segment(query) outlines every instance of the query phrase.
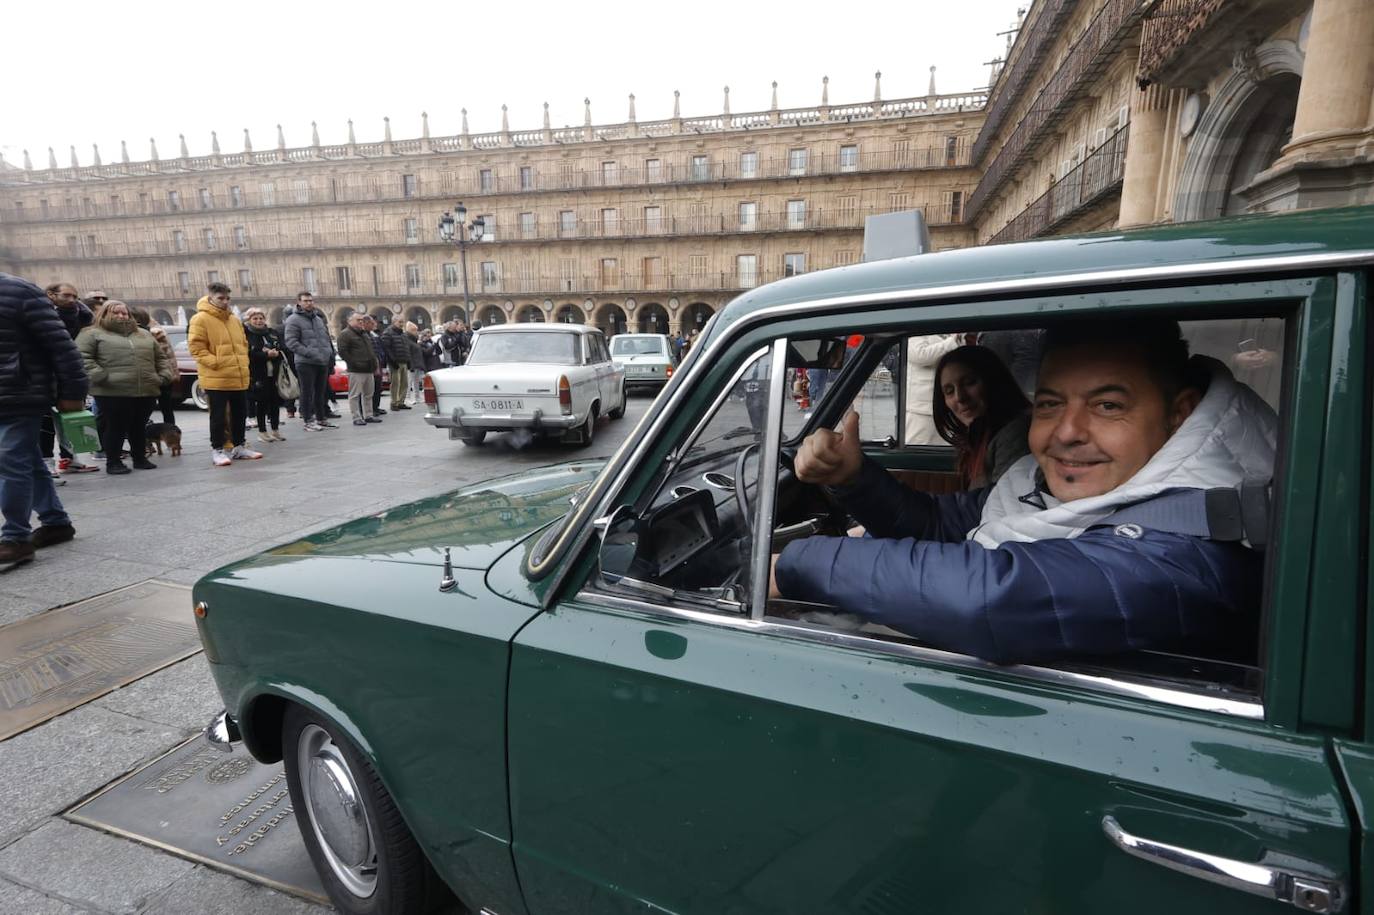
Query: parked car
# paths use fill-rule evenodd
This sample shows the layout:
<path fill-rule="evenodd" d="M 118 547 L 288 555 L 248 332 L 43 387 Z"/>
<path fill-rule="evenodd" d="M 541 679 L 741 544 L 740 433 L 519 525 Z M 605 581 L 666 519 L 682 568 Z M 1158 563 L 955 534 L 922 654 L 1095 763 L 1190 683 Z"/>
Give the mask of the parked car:
<path fill-rule="evenodd" d="M 1213 913 L 1369 910 L 1374 761 L 1374 643 L 1369 637 L 1373 328 L 1374 208 L 1255 217 L 951 251 L 820 271 L 747 291 L 720 312 L 615 456 L 526 471 L 371 515 L 218 569 L 194 586 L 197 626 L 227 711 L 211 724 L 210 740 L 284 764 L 291 798 L 308 849 L 339 911 L 381 913 L 418 905 L 436 875 L 472 910 L 507 913 L 634 912 Z M 1179 319 L 1195 351 L 1213 355 L 1280 410 L 1272 508 L 1246 523 L 1263 538 L 1265 595 L 1226 651 L 1142 652 L 1041 664 L 991 664 L 811 605 L 768 597 L 770 555 L 797 536 L 843 533 L 849 520 L 829 492 L 798 482 L 785 463 L 803 436 L 861 408 L 865 454 L 920 489 L 957 486 L 951 449 L 902 442 L 907 335 L 1054 328 L 1080 318 L 1144 314 Z M 787 376 L 815 366 L 838 366 L 821 399 L 805 412 L 787 398 Z M 771 398 L 757 421 L 732 392 L 745 376 L 766 383 Z M 477 354 L 505 352 L 548 328 L 478 335 Z M 465 398 L 519 401 L 534 394 L 454 383 Z M 585 358 L 569 341 L 547 341 L 565 355 L 567 372 Z M 460 420 L 492 411 L 468 403 L 436 415 Z M 1026 611 L 1056 626 L 1056 617 L 1028 596 Z M 856 333 L 864 339 L 843 359 L 835 348 Z"/>
<path fill-rule="evenodd" d="M 348 374 L 345 361 L 336 358 L 332 371 L 327 380 L 329 386 L 332 392 L 346 396 L 348 392 Z M 389 390 L 389 369 L 383 367 L 381 386 L 383 391 Z"/>
<path fill-rule="evenodd" d="M 536 323 L 497 325 L 474 333 L 471 351 L 465 364 L 425 374 L 425 398 L 429 409 L 425 422 L 448 430 L 450 439 L 460 439 L 467 445 L 481 445 L 488 432 L 523 428 L 587 445 L 593 442 L 597 420 L 603 415 L 615 420 L 623 416 L 626 408 L 626 371 L 612 362 L 602 330 L 581 325 Z"/>
<path fill-rule="evenodd" d="M 662 334 L 635 334 L 618 334 L 610 340 L 611 356 L 614 362 L 624 370 L 627 389 L 648 388 L 659 390 L 669 381 L 677 366 L 669 338 Z"/>
<path fill-rule="evenodd" d="M 164 330 L 176 356 L 180 378 L 173 384 L 172 395 L 179 403 L 190 399 L 200 410 L 209 410 L 208 398 L 198 382 L 198 367 L 193 356 L 189 352 L 187 340 L 187 328 L 183 326 L 163 326 Z"/>

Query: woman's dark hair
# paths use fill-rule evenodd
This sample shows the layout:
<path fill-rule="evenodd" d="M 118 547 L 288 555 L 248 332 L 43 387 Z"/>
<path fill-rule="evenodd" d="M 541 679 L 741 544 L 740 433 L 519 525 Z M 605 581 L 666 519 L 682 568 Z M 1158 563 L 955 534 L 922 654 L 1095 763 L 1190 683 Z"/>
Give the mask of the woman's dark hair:
<path fill-rule="evenodd" d="M 983 346 L 964 345 L 946 353 L 938 362 L 935 369 L 932 411 L 935 427 L 940 436 L 958 450 L 958 472 L 966 484 L 979 476 L 992 438 L 1009 421 L 1029 409 L 1030 403 L 1016 382 L 1011 372 L 996 353 Z M 967 366 L 982 382 L 986 411 L 967 428 L 946 405 L 941 380 L 945 367 L 951 364 Z"/>
<path fill-rule="evenodd" d="M 147 309 L 140 305 L 128 304 L 127 308 L 131 317 L 139 327 L 146 329 L 150 326 L 151 321 L 151 317 Z"/>

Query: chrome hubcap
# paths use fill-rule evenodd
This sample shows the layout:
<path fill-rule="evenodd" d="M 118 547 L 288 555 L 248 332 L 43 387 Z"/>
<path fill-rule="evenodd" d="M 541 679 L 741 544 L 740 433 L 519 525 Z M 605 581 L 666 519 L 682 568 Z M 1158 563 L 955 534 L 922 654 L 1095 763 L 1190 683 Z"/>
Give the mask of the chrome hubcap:
<path fill-rule="evenodd" d="M 339 747 L 325 730 L 313 724 L 303 728 L 297 747 L 297 764 L 301 779 L 308 821 L 333 873 L 352 895 L 367 899 L 375 892 L 377 877 L 377 858 L 375 837 L 353 775 Z"/>

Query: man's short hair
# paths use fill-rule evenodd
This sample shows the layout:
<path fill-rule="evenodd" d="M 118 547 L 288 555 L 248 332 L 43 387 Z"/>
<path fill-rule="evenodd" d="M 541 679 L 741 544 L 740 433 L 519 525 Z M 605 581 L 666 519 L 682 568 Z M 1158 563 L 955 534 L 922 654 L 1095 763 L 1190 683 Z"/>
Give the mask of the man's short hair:
<path fill-rule="evenodd" d="M 76 290 L 73 284 L 66 282 L 57 282 L 48 285 L 45 289 L 45 293 L 52 295 L 58 294 L 64 286 L 72 289 L 74 294 Z"/>
<path fill-rule="evenodd" d="M 1055 349 L 1072 346 L 1132 346 L 1145 352 L 1148 370 L 1164 394 L 1166 401 L 1172 401 L 1179 391 L 1188 388 L 1206 389 L 1206 381 L 1190 363 L 1188 344 L 1177 321 L 1159 318 L 1142 317 L 1134 318 L 1090 319 L 1074 321 L 1048 329 L 1043 338 L 1042 359 Z"/>
<path fill-rule="evenodd" d="M 216 282 L 208 284 L 207 289 L 210 294 L 230 294 L 231 290 L 229 286 L 223 283 Z"/>
<path fill-rule="evenodd" d="M 298 302 L 304 298 L 308 297 L 313 298 L 314 294 L 308 291 L 302 291 L 298 293 L 296 298 Z"/>

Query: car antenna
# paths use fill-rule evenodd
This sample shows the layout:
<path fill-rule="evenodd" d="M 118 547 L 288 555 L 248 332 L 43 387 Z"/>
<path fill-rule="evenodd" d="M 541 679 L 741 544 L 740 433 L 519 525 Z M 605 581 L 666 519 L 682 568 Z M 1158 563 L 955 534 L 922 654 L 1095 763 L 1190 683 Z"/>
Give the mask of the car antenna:
<path fill-rule="evenodd" d="M 455 590 L 457 583 L 453 575 L 453 570 L 451 562 L 450 548 L 445 547 L 444 557 L 443 572 L 439 588 L 441 592 L 447 593 Z"/>

